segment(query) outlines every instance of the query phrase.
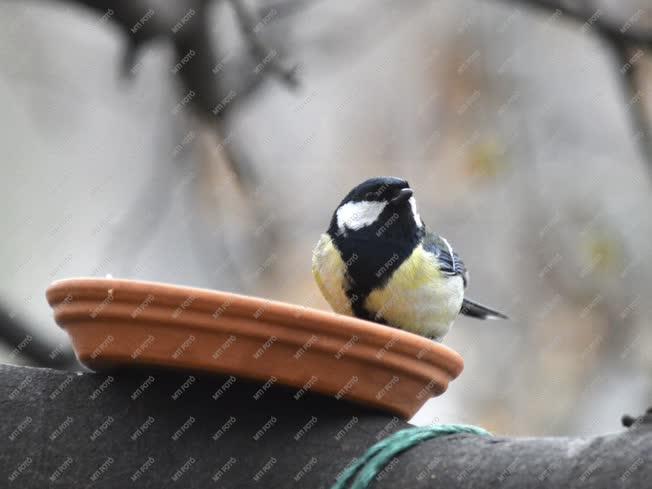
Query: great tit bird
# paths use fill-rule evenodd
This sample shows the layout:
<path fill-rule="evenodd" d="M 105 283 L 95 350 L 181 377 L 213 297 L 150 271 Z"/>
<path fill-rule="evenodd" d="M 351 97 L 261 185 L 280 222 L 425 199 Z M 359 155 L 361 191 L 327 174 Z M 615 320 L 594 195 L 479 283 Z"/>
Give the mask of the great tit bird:
<path fill-rule="evenodd" d="M 322 234 L 313 252 L 312 269 L 319 288 L 335 312 L 381 323 L 415 333 L 440 342 L 459 313 L 481 319 L 507 319 L 506 315 L 463 297 L 469 276 L 464 264 L 446 239 L 427 230 L 418 212 L 413 192 L 406 180 L 393 177 L 377 177 L 365 181 L 354 188 L 346 195 L 334 212 L 327 232 Z"/>

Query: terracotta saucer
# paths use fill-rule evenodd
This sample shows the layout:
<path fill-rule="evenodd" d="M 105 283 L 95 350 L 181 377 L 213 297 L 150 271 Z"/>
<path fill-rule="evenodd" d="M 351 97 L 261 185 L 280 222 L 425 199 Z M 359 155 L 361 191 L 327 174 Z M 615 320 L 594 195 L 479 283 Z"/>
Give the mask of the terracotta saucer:
<path fill-rule="evenodd" d="M 69 333 L 80 362 L 92 369 L 148 365 L 218 373 L 260 381 L 268 388 L 275 382 L 296 388 L 298 397 L 309 390 L 374 406 L 409 419 L 430 398 L 444 392 L 450 381 L 458 376 L 464 367 L 461 356 L 449 348 L 416 335 L 363 320 L 289 304 L 223 292 L 157 283 L 114 279 L 76 278 L 54 282 L 47 290 L 47 300 L 54 310 L 55 321 Z"/>

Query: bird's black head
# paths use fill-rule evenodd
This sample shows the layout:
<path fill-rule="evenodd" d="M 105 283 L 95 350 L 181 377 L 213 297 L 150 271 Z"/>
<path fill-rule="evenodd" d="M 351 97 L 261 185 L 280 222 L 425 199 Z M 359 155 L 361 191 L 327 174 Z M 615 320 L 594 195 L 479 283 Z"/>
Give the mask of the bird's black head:
<path fill-rule="evenodd" d="M 334 212 L 328 232 L 333 237 L 356 237 L 365 239 L 392 240 L 404 240 L 411 243 L 417 241 L 423 235 L 424 227 L 417 210 L 413 191 L 406 180 L 394 177 L 376 177 L 367 180 L 358 185 L 347 194 Z"/>
<path fill-rule="evenodd" d="M 340 204 L 340 206 L 348 202 L 361 202 L 365 201 L 384 202 L 388 202 L 396 197 L 405 196 L 405 200 L 412 196 L 410 187 L 407 181 L 396 177 L 375 177 L 367 180 L 354 187 L 344 198 Z M 407 191 L 402 193 L 403 189 Z"/>

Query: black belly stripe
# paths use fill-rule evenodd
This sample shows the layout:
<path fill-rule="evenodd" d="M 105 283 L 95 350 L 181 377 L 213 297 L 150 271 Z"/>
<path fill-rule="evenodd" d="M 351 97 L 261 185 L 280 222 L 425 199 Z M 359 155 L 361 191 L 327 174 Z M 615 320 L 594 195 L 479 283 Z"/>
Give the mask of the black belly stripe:
<path fill-rule="evenodd" d="M 367 297 L 374 289 L 381 288 L 388 282 L 392 275 L 411 254 L 418 243 L 407 240 L 400 242 L 392 240 L 370 240 L 358 238 L 336 236 L 333 240 L 334 245 L 346 265 L 348 286 L 346 293 L 355 316 L 362 319 L 383 323 L 382 318 L 377 318 L 374 311 L 369 311 L 364 307 Z"/>

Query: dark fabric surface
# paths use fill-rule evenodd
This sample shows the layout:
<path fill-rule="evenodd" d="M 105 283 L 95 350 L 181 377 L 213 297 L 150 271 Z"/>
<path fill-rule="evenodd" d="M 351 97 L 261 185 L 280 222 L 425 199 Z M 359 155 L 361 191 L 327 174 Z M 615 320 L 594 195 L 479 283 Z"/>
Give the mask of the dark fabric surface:
<path fill-rule="evenodd" d="M 341 470 L 377 440 L 408 425 L 394 417 L 342 401 L 282 388 L 269 382 L 266 386 L 228 378 L 168 371 L 118 371 L 107 374 L 73 374 L 51 370 L 0 366 L 0 440 L 0 487 L 40 488 L 47 487 L 79 487 L 112 488 L 134 487 L 233 488 L 328 488 Z M 587 439 L 554 438 L 509 439 L 498 437 L 452 436 L 423 443 L 393 460 L 375 483 L 375 488 L 576 487 L 619 488 L 652 488 L 652 419 L 649 415 L 621 433 Z"/>

